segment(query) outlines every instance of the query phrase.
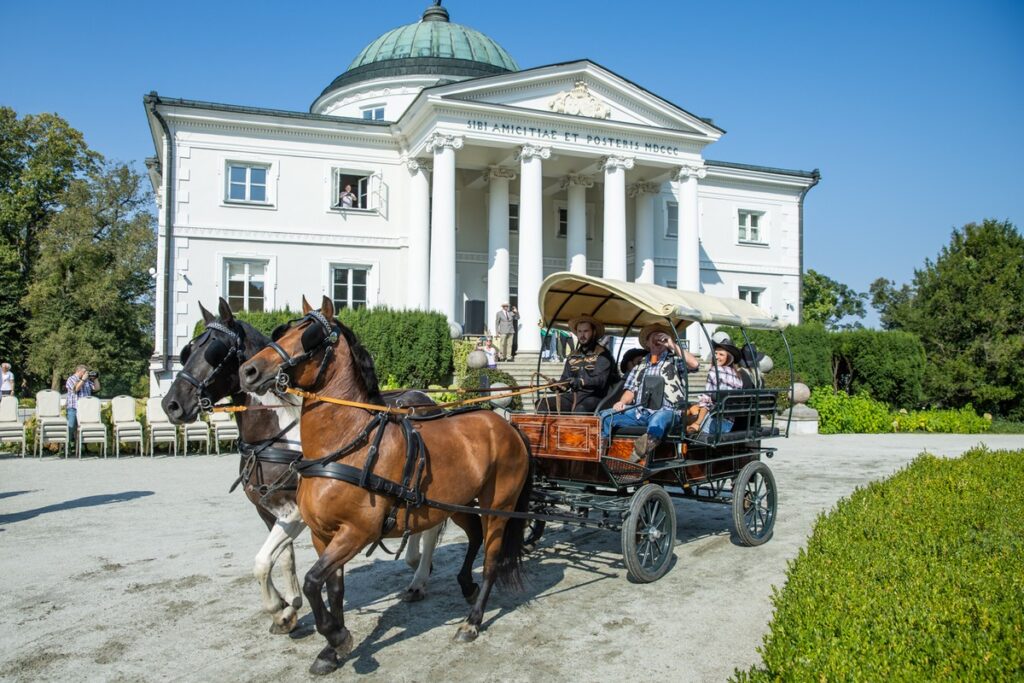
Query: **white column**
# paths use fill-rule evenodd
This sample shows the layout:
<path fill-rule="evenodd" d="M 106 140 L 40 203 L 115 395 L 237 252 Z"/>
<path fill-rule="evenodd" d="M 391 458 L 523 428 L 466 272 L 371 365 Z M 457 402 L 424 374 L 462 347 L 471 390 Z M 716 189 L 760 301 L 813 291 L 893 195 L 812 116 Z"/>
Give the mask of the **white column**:
<path fill-rule="evenodd" d="M 540 348 L 540 335 L 537 323 L 541 316 L 538 301 L 538 293 L 543 279 L 542 182 L 542 160 L 550 157 L 550 148 L 530 145 L 523 145 L 518 154 L 521 161 L 520 178 L 518 281 L 518 309 L 520 314 L 519 351 L 538 352 Z"/>
<path fill-rule="evenodd" d="M 603 277 L 625 281 L 627 276 L 625 189 L 625 171 L 633 167 L 634 162 L 632 158 L 616 156 L 604 157 L 601 165 L 604 172 L 604 218 L 603 241 Z"/>
<path fill-rule="evenodd" d="M 405 275 L 407 288 L 406 301 L 406 309 L 429 310 L 430 258 L 430 192 L 429 165 L 417 159 L 406 159 L 405 163 L 410 175 L 410 186 L 408 210 L 409 240 L 407 271 Z"/>
<path fill-rule="evenodd" d="M 502 304 L 509 302 L 509 283 L 510 265 L 509 242 L 509 182 L 517 176 L 513 169 L 493 167 L 484 175 L 490 186 L 489 197 L 488 248 L 487 319 L 485 323 L 494 334 L 493 325 Z"/>
<path fill-rule="evenodd" d="M 463 146 L 463 137 L 435 133 L 427 142 L 426 149 L 434 152 L 430 246 L 429 306 L 431 310 L 445 314 L 450 321 L 455 321 L 456 308 L 455 291 L 456 274 L 455 267 L 455 151 Z"/>
<path fill-rule="evenodd" d="M 567 190 L 568 202 L 567 211 L 568 217 L 566 245 L 566 268 L 573 273 L 586 274 L 587 270 L 586 237 L 586 189 L 593 187 L 594 182 L 592 177 L 576 174 L 569 174 L 562 180 L 562 187 Z"/>
<path fill-rule="evenodd" d="M 654 248 L 654 207 L 655 197 L 660 191 L 660 187 L 657 183 L 645 182 L 640 182 L 630 185 L 628 194 L 635 199 L 635 230 L 634 273 L 635 281 L 639 283 L 655 283 Z"/>
<path fill-rule="evenodd" d="M 705 167 L 697 164 L 689 164 L 679 168 L 674 177 L 679 183 L 678 198 L 679 216 L 677 256 L 677 289 L 701 292 L 699 249 L 699 226 L 698 181 L 706 175 Z M 690 325 L 686 330 L 691 349 L 696 353 L 702 353 L 706 344 L 697 325 Z"/>

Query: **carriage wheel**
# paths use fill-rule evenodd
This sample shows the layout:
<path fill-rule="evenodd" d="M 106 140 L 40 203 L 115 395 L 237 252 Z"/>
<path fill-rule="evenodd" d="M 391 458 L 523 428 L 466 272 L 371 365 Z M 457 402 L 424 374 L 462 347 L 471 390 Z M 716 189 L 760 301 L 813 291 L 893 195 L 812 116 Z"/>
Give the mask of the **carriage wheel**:
<path fill-rule="evenodd" d="M 741 542 L 749 546 L 761 545 L 771 538 L 776 516 L 777 499 L 775 482 L 772 472 L 764 462 L 754 461 L 744 466 L 733 482 L 733 492 L 732 513 L 734 530 Z"/>
<path fill-rule="evenodd" d="M 544 531 L 546 523 L 544 520 L 528 519 L 524 528 L 524 533 L 523 548 L 528 552 L 533 550 L 541 537 Z"/>
<path fill-rule="evenodd" d="M 624 520 L 621 533 L 623 555 L 630 579 L 643 583 L 652 582 L 662 577 L 667 571 L 671 563 L 676 533 L 676 517 L 673 502 L 667 492 L 658 484 L 646 484 L 634 493 L 631 499 L 627 515 Z"/>

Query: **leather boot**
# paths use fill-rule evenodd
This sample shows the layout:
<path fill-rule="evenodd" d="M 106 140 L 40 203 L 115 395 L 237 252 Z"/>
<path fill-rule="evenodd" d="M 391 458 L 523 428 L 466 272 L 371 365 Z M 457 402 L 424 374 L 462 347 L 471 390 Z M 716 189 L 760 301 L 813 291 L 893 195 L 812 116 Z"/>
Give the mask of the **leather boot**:
<path fill-rule="evenodd" d="M 660 442 L 660 439 L 655 438 L 645 433 L 638 438 L 635 442 L 633 451 L 630 456 L 629 461 L 633 463 L 639 463 L 646 460 L 649 454 L 653 452 Z"/>

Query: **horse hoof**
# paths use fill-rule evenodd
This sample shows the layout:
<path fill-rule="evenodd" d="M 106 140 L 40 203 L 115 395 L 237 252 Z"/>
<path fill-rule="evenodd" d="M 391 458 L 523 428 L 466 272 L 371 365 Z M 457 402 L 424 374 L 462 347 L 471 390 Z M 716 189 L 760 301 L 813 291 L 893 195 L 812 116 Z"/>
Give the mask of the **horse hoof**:
<path fill-rule="evenodd" d="M 473 585 L 473 589 L 468 595 L 464 593 L 464 597 L 468 604 L 472 605 L 476 602 L 478 598 L 480 593 L 480 589 L 479 585 L 474 583 Z"/>
<path fill-rule="evenodd" d="M 281 635 L 290 633 L 296 628 L 298 619 L 297 612 L 291 611 L 288 615 L 284 616 L 279 619 L 275 619 L 273 624 L 270 627 L 270 634 Z"/>
<path fill-rule="evenodd" d="M 425 592 L 419 589 L 408 589 L 401 595 L 401 601 L 408 603 L 417 602 L 422 601 L 425 597 Z"/>
<path fill-rule="evenodd" d="M 335 671 L 341 665 L 333 648 L 329 646 L 323 649 L 310 667 L 309 672 L 315 675 L 326 675 Z"/>
<path fill-rule="evenodd" d="M 463 642 L 467 643 L 476 640 L 479 634 L 479 630 L 477 626 L 466 624 L 462 624 L 458 629 L 455 635 L 454 640 L 457 642 Z"/>

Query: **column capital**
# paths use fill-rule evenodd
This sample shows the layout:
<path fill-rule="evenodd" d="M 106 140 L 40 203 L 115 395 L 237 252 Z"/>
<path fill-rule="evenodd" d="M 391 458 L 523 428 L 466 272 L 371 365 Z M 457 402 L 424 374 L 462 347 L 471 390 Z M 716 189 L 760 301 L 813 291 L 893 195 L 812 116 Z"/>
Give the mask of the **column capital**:
<path fill-rule="evenodd" d="M 518 176 L 515 170 L 511 168 L 492 166 L 485 171 L 483 175 L 485 182 L 489 182 L 493 179 L 500 179 L 513 180 Z"/>
<path fill-rule="evenodd" d="M 627 188 L 627 194 L 631 199 L 641 194 L 659 194 L 662 186 L 658 183 L 642 181 L 631 184 Z"/>
<path fill-rule="evenodd" d="M 464 138 L 463 136 L 434 133 L 426 140 L 426 150 L 435 152 L 445 148 L 456 150 L 463 148 Z"/>
<path fill-rule="evenodd" d="M 563 177 L 560 184 L 561 189 L 566 189 L 572 186 L 578 186 L 586 188 L 592 188 L 595 183 L 593 176 L 571 173 Z"/>
<path fill-rule="evenodd" d="M 621 156 L 610 155 L 602 158 L 600 165 L 601 170 L 605 171 L 614 170 L 628 170 L 633 168 L 635 162 L 634 158 Z"/>
<path fill-rule="evenodd" d="M 516 160 L 529 160 L 535 158 L 543 159 L 545 160 L 550 158 L 551 152 L 550 147 L 544 147 L 526 144 L 522 146 L 516 153 Z"/>
<path fill-rule="evenodd" d="M 410 173 L 415 173 L 421 171 L 426 172 L 430 172 L 431 166 L 424 160 L 412 157 L 404 156 L 401 159 L 401 163 L 405 165 Z"/>
<path fill-rule="evenodd" d="M 697 164 L 686 164 L 679 167 L 674 171 L 672 178 L 677 181 L 684 181 L 690 178 L 703 179 L 706 175 L 706 167 L 702 164 Z"/>

